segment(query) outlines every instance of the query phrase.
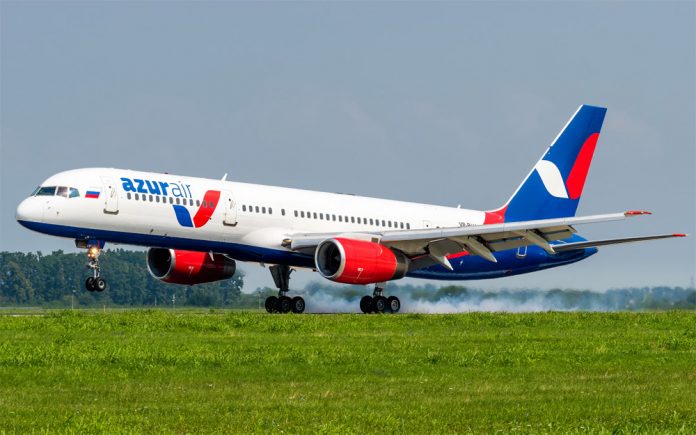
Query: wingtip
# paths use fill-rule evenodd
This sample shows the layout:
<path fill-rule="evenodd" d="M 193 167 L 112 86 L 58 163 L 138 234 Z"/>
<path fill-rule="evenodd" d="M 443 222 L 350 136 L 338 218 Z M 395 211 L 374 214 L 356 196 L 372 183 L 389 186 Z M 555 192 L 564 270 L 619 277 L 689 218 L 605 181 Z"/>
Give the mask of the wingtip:
<path fill-rule="evenodd" d="M 684 233 L 676 233 L 672 234 L 672 237 L 688 237 L 688 234 Z"/>
<path fill-rule="evenodd" d="M 623 213 L 625 214 L 623 215 L 628 216 L 648 215 L 649 215 L 653 214 L 652 213 L 648 211 L 642 210 L 630 210 Z"/>

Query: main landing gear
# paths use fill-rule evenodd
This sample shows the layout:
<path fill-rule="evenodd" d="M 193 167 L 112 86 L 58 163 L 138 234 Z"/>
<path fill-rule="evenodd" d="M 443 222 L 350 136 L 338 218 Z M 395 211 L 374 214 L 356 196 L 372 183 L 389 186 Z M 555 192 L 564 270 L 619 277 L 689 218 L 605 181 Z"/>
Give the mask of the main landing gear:
<path fill-rule="evenodd" d="M 360 308 L 362 312 L 367 314 L 374 313 L 395 313 L 399 312 L 401 306 L 399 298 L 394 296 L 385 297 L 383 293 L 386 283 L 380 283 L 376 285 L 372 296 L 367 295 L 362 298 L 360 302 Z"/>
<path fill-rule="evenodd" d="M 101 270 L 99 262 L 100 249 L 99 246 L 89 246 L 87 254 L 89 261 L 86 268 L 91 269 L 93 276 L 86 279 L 85 284 L 86 289 L 91 292 L 95 291 L 100 292 L 104 291 L 106 288 L 106 280 L 101 277 Z"/>
<path fill-rule="evenodd" d="M 301 314 L 305 309 L 305 302 L 303 298 L 299 296 L 292 297 L 288 296 L 290 275 L 291 271 L 290 267 L 285 265 L 274 265 L 269 268 L 275 284 L 279 291 L 277 296 L 271 296 L 266 299 L 265 304 L 266 311 L 269 313 L 287 313 L 291 312 Z"/>

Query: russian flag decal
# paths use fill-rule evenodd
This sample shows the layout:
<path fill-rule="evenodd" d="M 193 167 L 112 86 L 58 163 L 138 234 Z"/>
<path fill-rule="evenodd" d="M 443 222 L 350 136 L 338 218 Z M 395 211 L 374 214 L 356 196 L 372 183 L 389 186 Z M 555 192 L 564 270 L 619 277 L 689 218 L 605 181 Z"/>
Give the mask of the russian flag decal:
<path fill-rule="evenodd" d="M 95 199 L 99 198 L 100 192 L 101 191 L 95 190 L 88 190 L 87 192 L 86 190 L 85 198 L 90 198 Z"/>

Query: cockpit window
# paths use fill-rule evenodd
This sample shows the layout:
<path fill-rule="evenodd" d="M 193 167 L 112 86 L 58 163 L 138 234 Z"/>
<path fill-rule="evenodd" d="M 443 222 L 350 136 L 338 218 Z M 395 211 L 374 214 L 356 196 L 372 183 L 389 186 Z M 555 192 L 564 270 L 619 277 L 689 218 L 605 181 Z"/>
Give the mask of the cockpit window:
<path fill-rule="evenodd" d="M 58 187 L 57 188 L 56 195 L 59 196 L 66 197 L 67 199 L 68 195 L 68 188 L 64 186 L 60 186 Z"/>
<path fill-rule="evenodd" d="M 70 198 L 79 197 L 80 195 L 78 189 L 71 187 L 69 189 L 70 191 L 69 196 Z"/>
<path fill-rule="evenodd" d="M 44 186 L 39 188 L 36 192 L 36 196 L 52 196 L 54 195 L 56 190 L 56 186 Z"/>

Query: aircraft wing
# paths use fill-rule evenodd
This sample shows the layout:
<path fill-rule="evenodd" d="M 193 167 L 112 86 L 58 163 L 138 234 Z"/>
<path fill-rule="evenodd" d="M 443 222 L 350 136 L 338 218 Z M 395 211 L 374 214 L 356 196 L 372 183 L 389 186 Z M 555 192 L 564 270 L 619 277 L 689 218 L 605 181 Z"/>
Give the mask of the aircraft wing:
<path fill-rule="evenodd" d="M 552 242 L 571 237 L 575 232 L 574 225 L 624 220 L 628 217 L 650 214 L 644 211 L 629 211 L 622 213 L 548 219 L 463 227 L 384 231 L 376 231 L 349 233 L 329 233 L 297 234 L 284 241 L 284 245 L 296 251 L 310 253 L 323 241 L 329 238 L 340 237 L 372 241 L 400 251 L 412 259 L 414 269 L 438 263 L 451 270 L 447 256 L 466 251 L 470 254 L 480 256 L 492 262 L 497 262 L 494 252 L 517 248 L 522 246 L 537 245 L 550 254 L 592 246 L 600 246 L 596 243 L 608 244 L 613 241 L 587 242 L 591 245 L 583 246 L 576 243 L 559 245 Z M 630 239 L 617 239 L 614 243 L 626 242 Z M 667 236 L 649 236 L 646 240 L 654 238 L 663 238 Z M 562 246 L 561 250 L 555 249 Z"/>

